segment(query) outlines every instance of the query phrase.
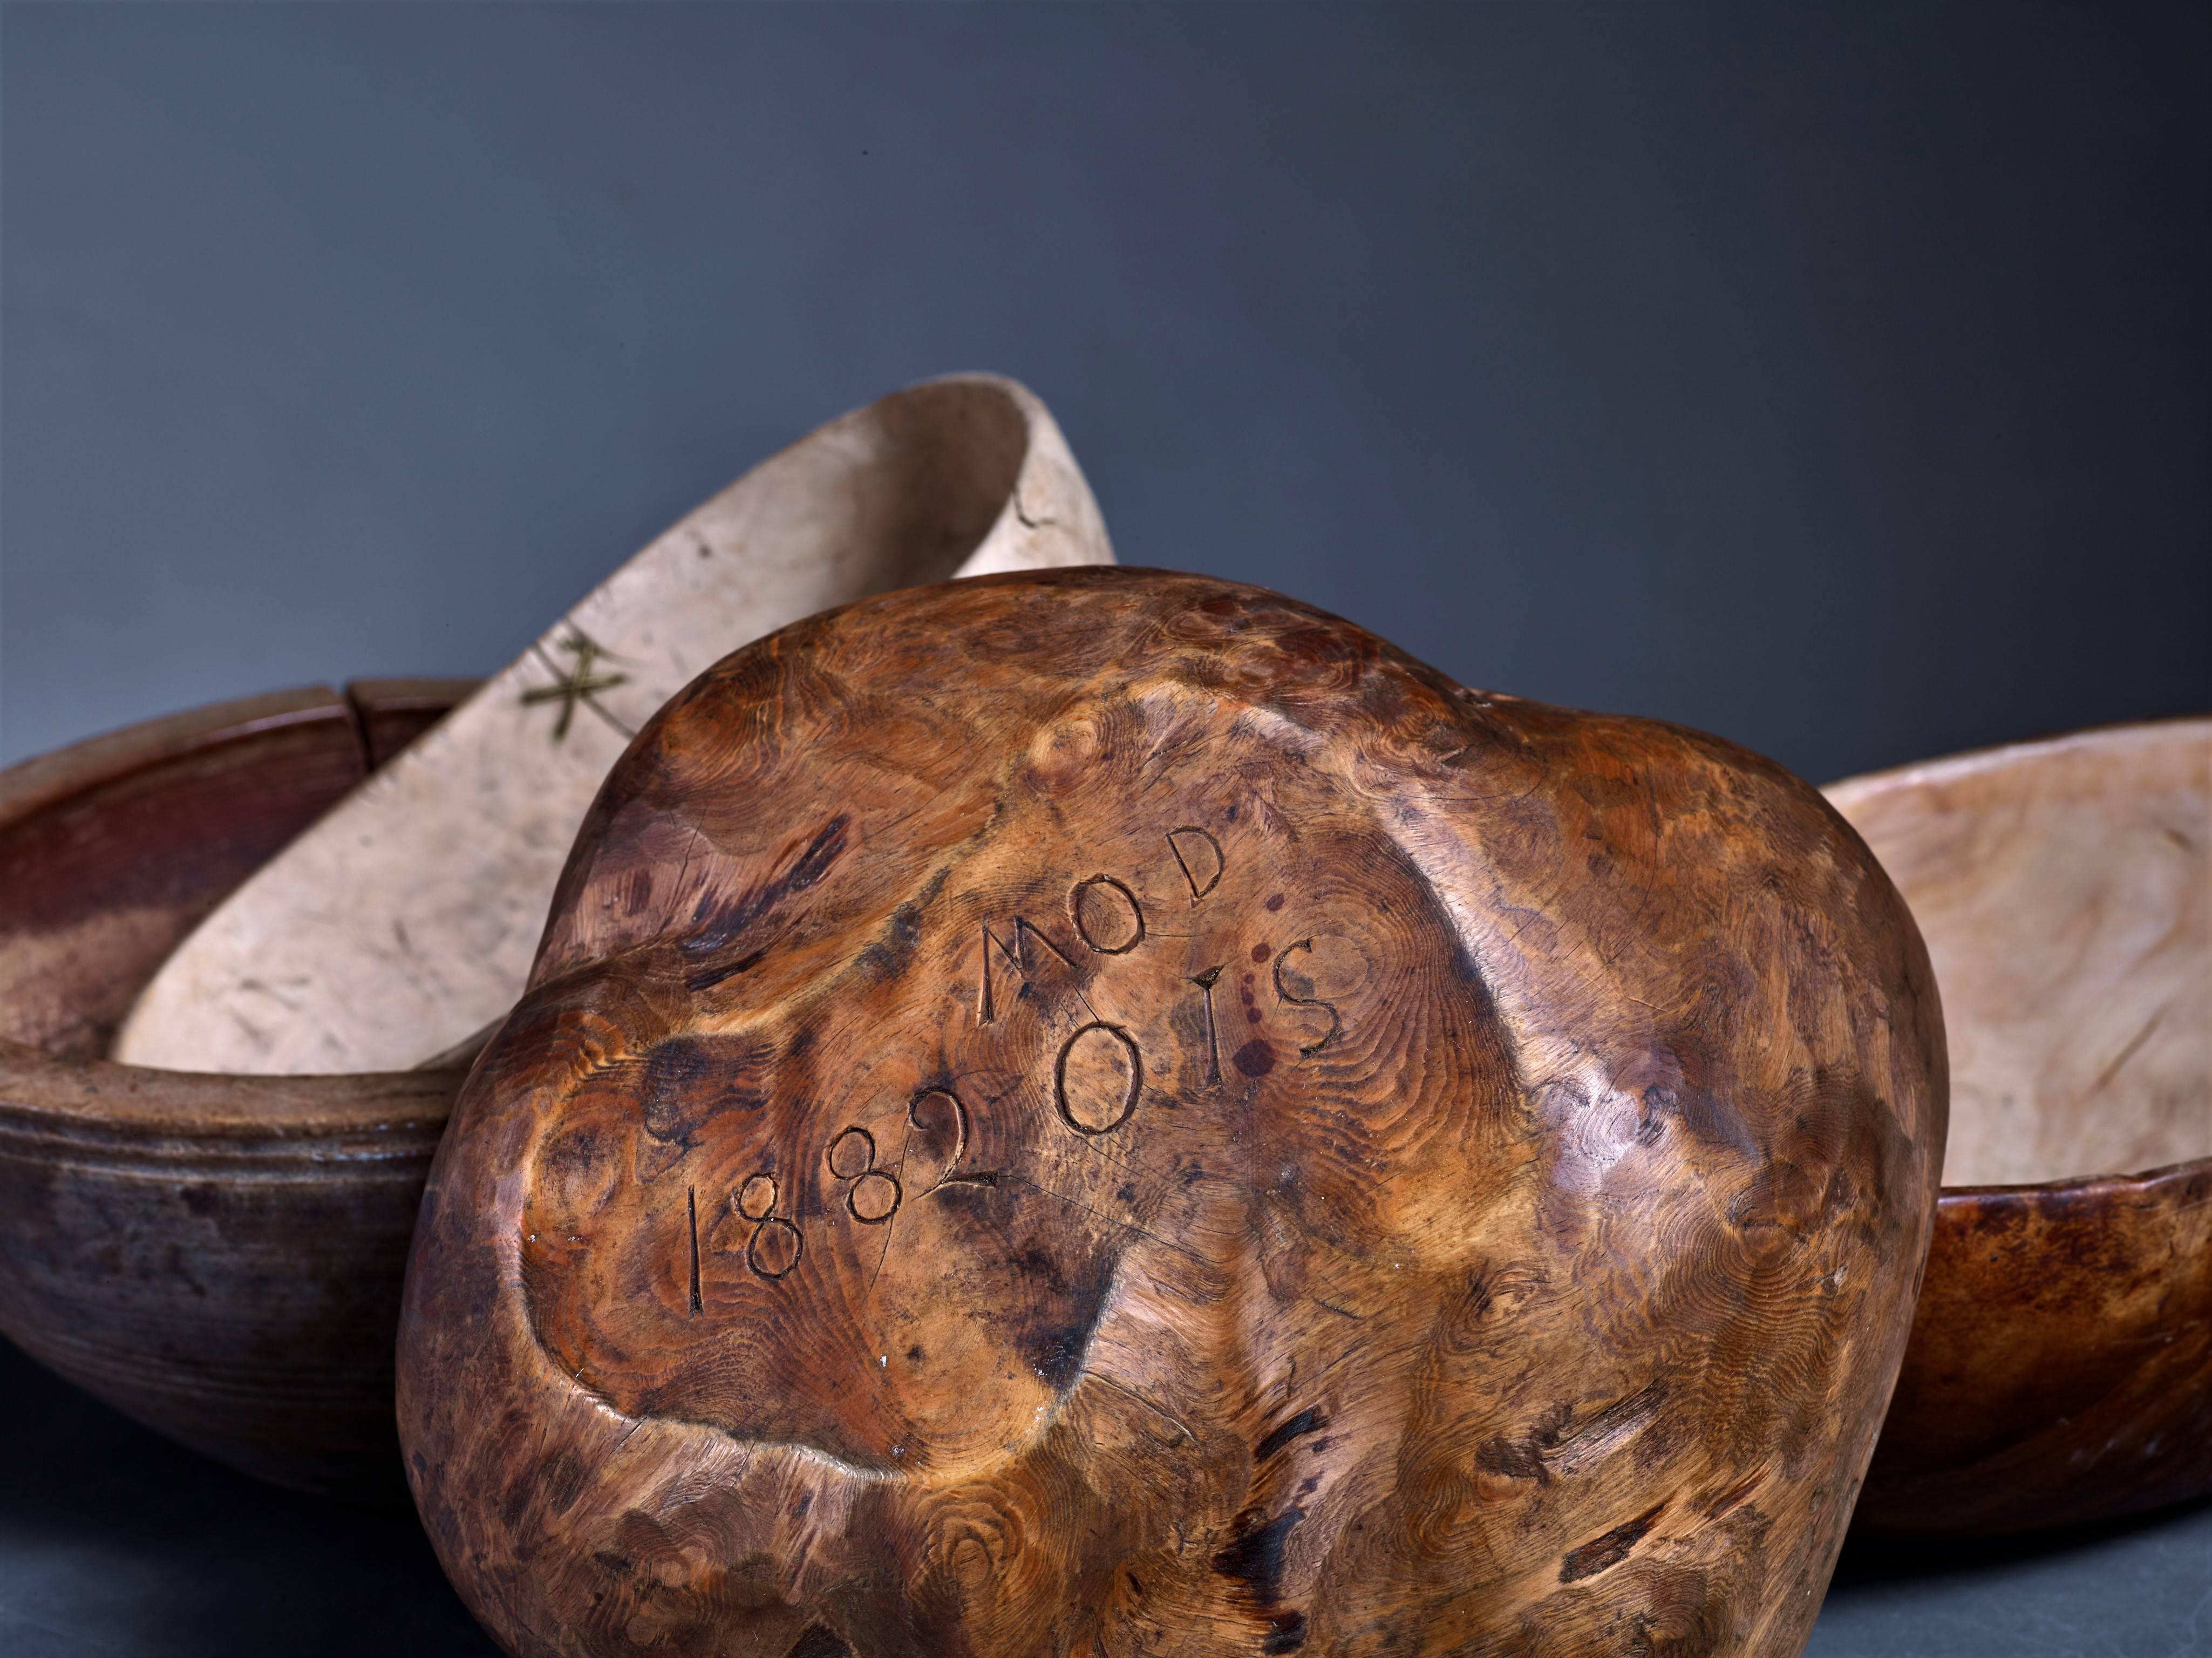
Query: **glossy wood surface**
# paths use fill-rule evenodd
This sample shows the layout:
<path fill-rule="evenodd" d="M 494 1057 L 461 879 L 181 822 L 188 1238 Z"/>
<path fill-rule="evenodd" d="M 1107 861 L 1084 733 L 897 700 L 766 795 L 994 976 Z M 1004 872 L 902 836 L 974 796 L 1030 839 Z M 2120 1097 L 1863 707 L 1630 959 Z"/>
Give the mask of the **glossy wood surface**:
<path fill-rule="evenodd" d="M 0 1330 L 40 1360 L 148 1424 L 247 1471 L 289 1485 L 359 1493 L 396 1489 L 390 1358 L 402 1266 L 422 1183 L 459 1078 L 450 1074 L 243 1079 L 113 1066 L 100 1058 L 118 1020 L 169 948 L 221 899 L 438 714 L 466 682 L 385 682 L 271 694 L 149 722 L 22 762 L 0 774 Z"/>
<path fill-rule="evenodd" d="M 2098 731 L 1947 759 L 1834 786 L 1828 793 L 1869 841 L 1909 900 L 1928 943 L 1943 999 L 1951 1047 L 1954 1124 L 1944 1191 L 1910 1349 L 1859 1510 L 1862 1525 L 1898 1532 L 1999 1532 L 2037 1528 L 2147 1509 L 2212 1491 L 2212 720 L 2179 720 Z"/>
<path fill-rule="evenodd" d="M 400 1427 L 419 1506 L 448 1570 L 485 1624 L 520 1655 L 1795 1653 L 1816 1612 L 1901 1354 L 1936 1196 L 1945 1121 L 1942 1023 L 1919 937 L 1885 875 L 1813 791 L 1762 759 L 1698 733 L 1464 690 L 1348 624 L 1261 591 L 1152 572 L 1066 571 L 914 591 L 810 620 L 731 657 L 656 718 L 613 773 L 570 857 L 532 984 L 463 1091 L 417 1228 L 400 1342 Z"/>

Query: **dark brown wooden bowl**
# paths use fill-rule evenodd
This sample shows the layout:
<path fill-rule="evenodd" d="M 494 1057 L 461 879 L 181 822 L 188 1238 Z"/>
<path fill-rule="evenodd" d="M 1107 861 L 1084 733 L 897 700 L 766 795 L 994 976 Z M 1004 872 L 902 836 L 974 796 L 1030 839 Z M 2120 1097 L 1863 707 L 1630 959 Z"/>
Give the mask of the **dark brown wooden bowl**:
<path fill-rule="evenodd" d="M 379 681 L 261 695 L 148 722 L 21 762 L 0 774 L 0 1331 L 45 1363 L 144 1424 L 243 1470 L 293 1487 L 362 1494 L 398 1487 L 392 1408 L 392 1345 L 404 1266 L 418 1197 L 459 1078 L 448 1072 L 295 1078 L 191 1074 L 112 1065 L 101 1057 L 138 989 L 198 919 L 466 690 L 469 681 Z"/>
<path fill-rule="evenodd" d="M 1860 1526 L 1893 1532 L 1984 1533 L 2039 1528 L 2145 1509 L 2212 1491 L 2212 720 L 2124 726 L 1948 758 L 1834 786 L 1828 793 L 1866 838 L 1912 907 L 1937 973 L 1952 1057 L 1951 1136 L 1935 1234 L 1904 1367 L 1856 1513 Z"/>

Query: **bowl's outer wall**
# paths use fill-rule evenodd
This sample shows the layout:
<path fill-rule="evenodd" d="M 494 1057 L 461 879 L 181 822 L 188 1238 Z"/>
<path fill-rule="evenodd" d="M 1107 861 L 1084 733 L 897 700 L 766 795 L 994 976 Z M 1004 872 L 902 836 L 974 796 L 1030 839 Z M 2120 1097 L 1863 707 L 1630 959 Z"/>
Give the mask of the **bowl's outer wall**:
<path fill-rule="evenodd" d="M 2212 1159 L 2136 1178 L 2094 1180 L 2039 1187 L 1950 1190 L 1942 1197 L 1905 1363 L 1856 1511 L 1859 1525 L 1884 1531 L 1978 1533 L 2035 1529 L 2145 1509 L 2212 1491 Z"/>
<path fill-rule="evenodd" d="M 295 1488 L 397 1496 L 397 1452 L 391 1410 L 392 1345 L 404 1260 L 421 1188 L 456 1078 L 442 1076 L 294 1079 L 289 1102 L 234 1080 L 46 1058 L 19 1048 L 0 1053 L 0 1329 L 41 1362 L 147 1425 L 246 1472 Z M 230 1121 L 204 1133 L 186 1129 L 195 1099 L 215 1118 L 254 1093 L 269 1096 L 266 1127 Z M 297 1124 L 283 1121 L 286 1106 L 345 1108 Z M 143 1121 L 107 1112 L 132 1104 L 148 1107 Z"/>
<path fill-rule="evenodd" d="M 453 1078 L 291 1078 L 278 1088 L 109 1065 L 99 1058 L 139 987 L 198 919 L 451 703 L 467 682 L 385 681 L 356 685 L 350 699 L 323 689 L 272 694 L 150 722 L 21 763 L 0 776 L 0 1330 L 40 1360 L 145 1424 L 246 1471 L 293 1486 L 360 1492 L 397 1488 L 391 1353 L 407 1242 Z"/>

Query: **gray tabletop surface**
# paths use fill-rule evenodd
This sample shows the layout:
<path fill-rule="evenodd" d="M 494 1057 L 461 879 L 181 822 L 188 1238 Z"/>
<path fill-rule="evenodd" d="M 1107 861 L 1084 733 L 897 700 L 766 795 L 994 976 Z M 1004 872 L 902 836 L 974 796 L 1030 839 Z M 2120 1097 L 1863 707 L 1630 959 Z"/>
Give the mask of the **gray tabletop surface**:
<path fill-rule="evenodd" d="M 420 1528 L 404 1507 L 371 1511 L 276 1490 L 239 1475 L 140 1428 L 0 1342 L 0 1390 L 15 1428 L 0 1467 L 0 1653 L 9 1658 L 248 1658 L 252 1655 L 495 1655 L 445 1581 Z M 1807 1652 L 1813 1658 L 2177 1658 L 2212 1653 L 2212 1503 L 2124 1525 L 1996 1544 L 1850 1542 Z"/>

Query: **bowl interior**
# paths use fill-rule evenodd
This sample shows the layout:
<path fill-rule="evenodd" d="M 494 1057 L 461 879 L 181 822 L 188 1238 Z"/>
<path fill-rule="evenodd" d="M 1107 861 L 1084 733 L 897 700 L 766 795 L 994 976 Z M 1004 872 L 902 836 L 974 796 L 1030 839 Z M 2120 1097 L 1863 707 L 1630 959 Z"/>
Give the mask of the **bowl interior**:
<path fill-rule="evenodd" d="M 268 694 L 143 723 L 19 763 L 0 774 L 0 1036 L 66 1058 L 100 1058 L 140 989 L 191 928 L 274 853 L 466 692 L 470 681 L 361 681 L 344 695 L 324 687 Z"/>
<path fill-rule="evenodd" d="M 2212 1155 L 2212 720 L 2118 727 L 1962 756 L 1836 784 L 1826 793 L 1868 841 L 1909 902 L 1929 947 L 1942 995 L 1950 1054 L 1952 1118 L 1943 1181 L 1948 1187 L 2040 1182 L 2101 1174 L 2134 1173 Z"/>

